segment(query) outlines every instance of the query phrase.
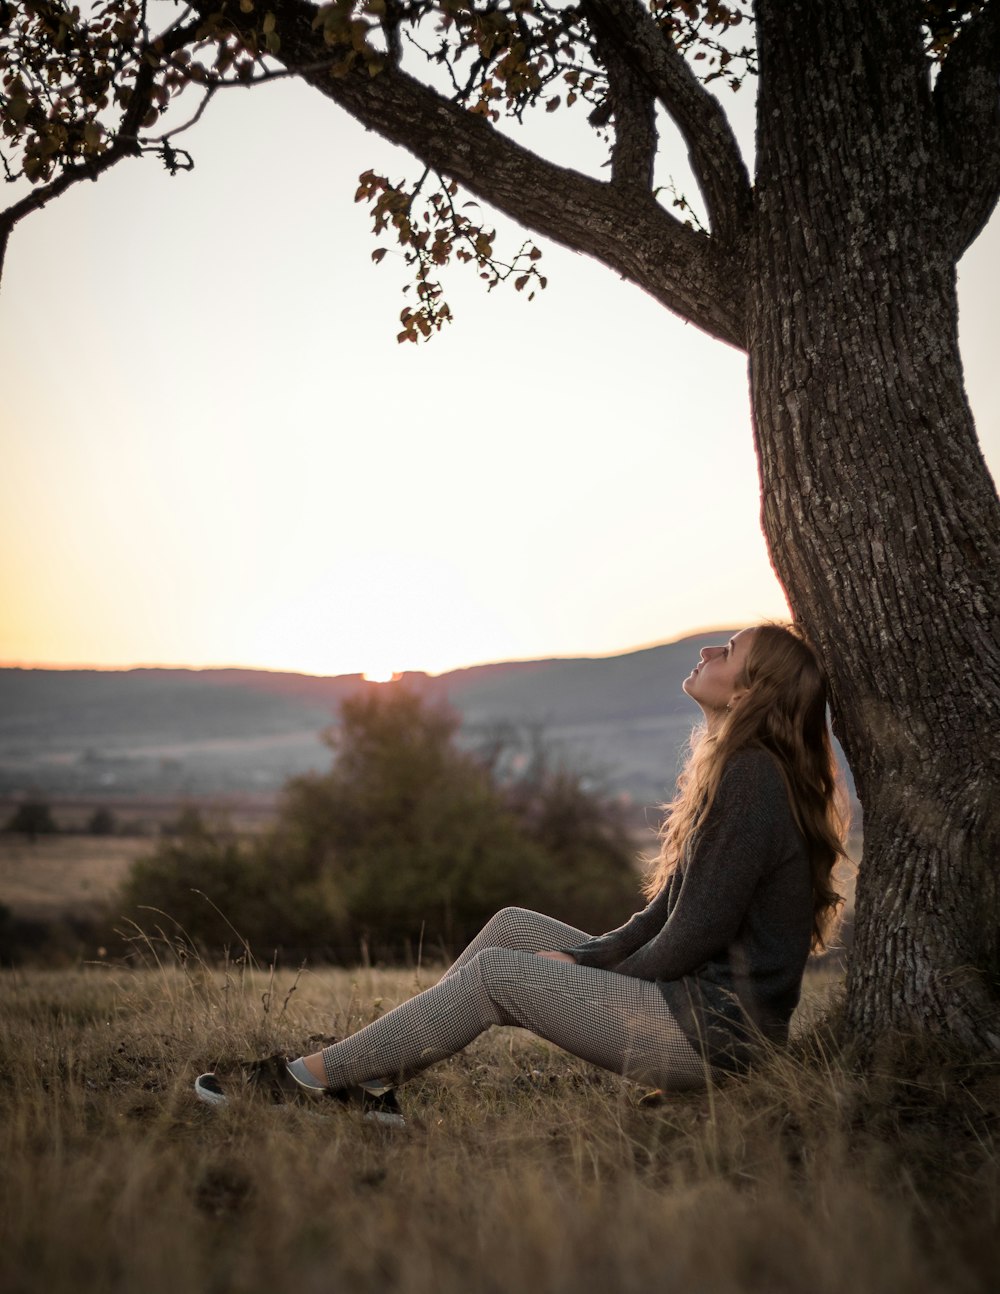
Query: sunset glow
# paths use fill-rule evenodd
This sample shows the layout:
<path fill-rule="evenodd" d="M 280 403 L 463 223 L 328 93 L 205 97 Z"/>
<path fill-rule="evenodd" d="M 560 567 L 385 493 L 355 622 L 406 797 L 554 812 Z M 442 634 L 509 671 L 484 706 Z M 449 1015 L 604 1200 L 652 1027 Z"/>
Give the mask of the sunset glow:
<path fill-rule="evenodd" d="M 376 670 L 374 671 L 365 671 L 363 675 L 364 681 L 382 684 L 395 681 L 400 675 L 390 670 Z"/>
<path fill-rule="evenodd" d="M 394 670 L 440 672 L 491 661 L 621 653 L 715 624 L 743 624 L 788 613 L 764 545 L 744 354 L 707 337 L 593 261 L 545 245 L 547 287 L 530 306 L 517 292 L 484 292 L 474 274 L 449 270 L 446 290 L 456 321 L 426 346 L 396 344 L 405 266 L 393 252 L 374 268 L 368 215 L 350 202 L 361 170 L 412 175 L 414 162 L 333 109 L 324 118 L 324 165 L 306 168 L 289 142 L 316 108 L 315 91 L 290 81 L 247 96 L 218 96 L 198 128 L 196 170 L 172 180 L 146 161 L 126 161 L 97 184 L 80 186 L 21 223 L 10 241 L 0 305 L 0 348 L 5 357 L 0 486 L 0 664 L 121 667 L 143 664 L 249 667 L 391 680 Z M 1000 463 L 1000 406 L 993 375 L 998 323 L 992 295 L 1000 259 L 1000 221 L 994 219 L 960 265 L 964 373 L 988 464 Z M 150 292 L 149 278 L 108 273 L 109 264 L 170 265 L 170 292 Z M 752 99 L 736 99 L 735 123 L 748 157 L 753 149 Z M 86 324 L 54 350 L 53 323 L 85 308 Z M 277 260 L 263 275 L 223 270 L 258 263 L 263 228 Z M 224 247 L 203 235 L 238 207 L 255 213 L 252 222 L 226 218 Z M 525 233 L 497 217 L 498 242 L 516 249 Z M 600 150 L 562 158 L 602 176 Z"/>

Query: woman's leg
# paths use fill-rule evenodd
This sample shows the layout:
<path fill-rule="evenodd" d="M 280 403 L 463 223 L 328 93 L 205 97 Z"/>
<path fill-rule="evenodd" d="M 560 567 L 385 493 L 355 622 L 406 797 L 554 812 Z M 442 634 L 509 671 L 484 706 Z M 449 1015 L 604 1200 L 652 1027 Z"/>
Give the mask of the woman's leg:
<path fill-rule="evenodd" d="M 457 965 L 438 983 L 351 1036 L 320 1053 L 328 1086 L 338 1090 L 373 1078 L 403 1080 L 461 1049 L 491 1025 L 522 1026 L 584 1059 L 612 1071 L 656 1086 L 678 1090 L 704 1086 L 707 1068 L 684 1035 L 655 984 L 603 970 L 538 957 L 531 952 L 489 946 Z"/>
<path fill-rule="evenodd" d="M 590 937 L 587 933 L 556 919 L 534 911 L 517 907 L 507 907 L 495 914 L 444 973 L 442 979 L 448 978 L 465 965 L 478 953 L 488 947 L 505 948 L 533 953 L 542 950 L 557 950 L 562 947 L 575 945 Z"/>
<path fill-rule="evenodd" d="M 516 907 L 507 907 L 496 913 L 485 925 L 442 976 L 441 983 L 453 976 L 472 960 L 478 953 L 489 947 L 524 950 L 533 953 L 546 949 L 557 949 L 561 946 L 577 944 L 589 937 L 586 932 L 558 920 L 530 910 Z M 320 1052 L 300 1059 L 316 1083 L 323 1082 L 325 1067 Z M 367 1074 L 365 1080 L 374 1090 L 389 1088 L 393 1081 L 384 1074 Z M 300 1081 L 305 1075 L 299 1074 Z"/>

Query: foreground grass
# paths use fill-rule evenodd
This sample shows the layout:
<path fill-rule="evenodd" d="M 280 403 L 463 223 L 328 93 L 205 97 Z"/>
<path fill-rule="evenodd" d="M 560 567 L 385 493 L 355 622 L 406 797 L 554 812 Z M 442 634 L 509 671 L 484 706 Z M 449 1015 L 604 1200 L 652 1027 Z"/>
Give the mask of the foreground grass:
<path fill-rule="evenodd" d="M 366 1126 L 353 1112 L 239 1105 L 217 1113 L 195 1102 L 191 1078 L 218 1058 L 304 1050 L 317 1035 L 344 1034 L 433 980 L 432 973 L 362 971 L 270 975 L 238 969 L 216 972 L 174 963 L 150 969 L 95 967 L 72 972 L 14 971 L 0 977 L 0 1285 L 5 1291 L 288 1294 L 481 1291 L 682 1290 L 690 1294 L 755 1290 L 870 1294 L 992 1290 L 1000 1263 L 996 1134 L 1000 1086 L 995 1069 L 938 1063 L 904 1082 L 888 1074 L 860 1080 L 813 1036 L 747 1080 L 648 1106 L 641 1090 L 577 1061 L 520 1031 L 497 1030 L 405 1087 L 406 1130 Z"/>

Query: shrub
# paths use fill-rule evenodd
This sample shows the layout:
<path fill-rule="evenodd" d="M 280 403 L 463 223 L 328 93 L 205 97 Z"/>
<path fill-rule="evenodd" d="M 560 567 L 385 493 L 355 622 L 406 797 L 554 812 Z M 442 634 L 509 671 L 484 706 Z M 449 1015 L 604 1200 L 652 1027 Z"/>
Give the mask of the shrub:
<path fill-rule="evenodd" d="M 128 904 L 145 904 L 167 912 L 207 949 L 235 943 L 234 928 L 255 947 L 354 960 L 363 945 L 375 955 L 398 957 L 422 941 L 425 947 L 457 949 L 497 910 L 509 904 L 540 908 L 589 930 L 619 921 L 637 895 L 627 832 L 608 801 L 587 789 L 581 777 L 542 762 L 536 778 L 502 779 L 497 758 L 486 759 L 457 746 L 458 715 L 398 685 L 360 693 L 342 703 L 340 726 L 324 735 L 335 756 L 329 772 L 295 777 L 285 787 L 276 825 L 266 836 L 245 844 L 196 820 L 134 866 L 123 897 Z"/>
<path fill-rule="evenodd" d="M 246 944 L 262 953 L 281 947 L 291 951 L 322 952 L 330 942 L 331 917 L 336 916 L 336 904 L 304 874 L 295 855 L 275 856 L 270 840 L 244 842 L 224 827 L 212 826 L 193 814 L 175 836 L 161 838 L 151 854 L 134 862 L 120 896 L 120 906 L 142 926 L 162 924 L 167 919 L 166 933 L 174 934 L 173 923 L 207 955 Z"/>
<path fill-rule="evenodd" d="M 117 825 L 114 813 L 106 807 L 98 807 L 91 815 L 88 821 L 87 830 L 89 834 L 97 836 L 107 836 L 115 834 Z"/>
<path fill-rule="evenodd" d="M 526 774 L 508 787 L 507 798 L 524 832 L 544 852 L 550 864 L 551 914 L 589 932 L 601 932 L 638 903 L 638 886 L 634 862 L 635 848 L 621 803 L 602 792 L 594 777 L 553 760 L 550 751 L 536 739 L 534 754 Z"/>
<path fill-rule="evenodd" d="M 25 834 L 33 841 L 39 834 L 53 834 L 59 831 L 48 803 L 40 800 L 27 800 L 19 804 L 4 829 L 8 832 L 17 832 Z"/>

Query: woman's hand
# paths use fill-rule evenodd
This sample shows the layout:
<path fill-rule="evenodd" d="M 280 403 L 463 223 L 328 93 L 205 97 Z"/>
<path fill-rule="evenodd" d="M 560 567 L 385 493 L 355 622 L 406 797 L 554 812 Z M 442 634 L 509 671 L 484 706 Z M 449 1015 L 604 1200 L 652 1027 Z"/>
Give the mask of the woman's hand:
<path fill-rule="evenodd" d="M 550 950 L 539 950 L 536 955 L 557 961 L 566 962 L 572 964 L 576 964 L 575 958 L 571 955 L 565 952 Z"/>

